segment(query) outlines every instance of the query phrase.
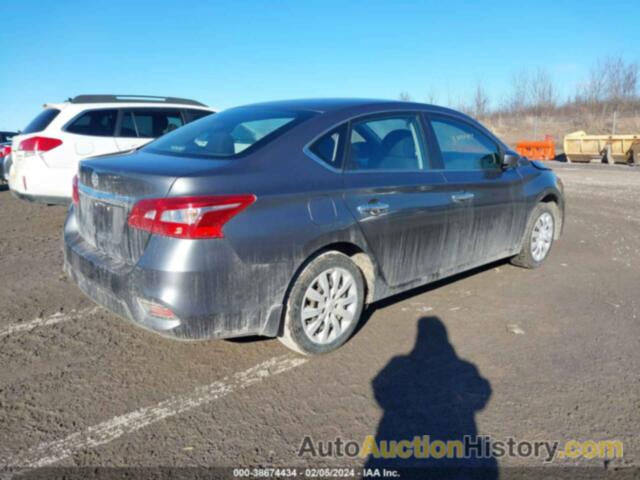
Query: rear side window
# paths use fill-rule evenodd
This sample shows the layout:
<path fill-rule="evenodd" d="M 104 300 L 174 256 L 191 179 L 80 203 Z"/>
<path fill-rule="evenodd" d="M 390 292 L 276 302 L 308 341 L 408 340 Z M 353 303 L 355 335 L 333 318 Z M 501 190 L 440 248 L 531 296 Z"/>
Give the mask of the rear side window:
<path fill-rule="evenodd" d="M 38 114 L 25 128 L 22 132 L 23 134 L 27 134 L 39 132 L 45 130 L 48 126 L 56 117 L 61 111 L 57 109 L 45 109 Z"/>
<path fill-rule="evenodd" d="M 157 138 L 178 128 L 184 124 L 182 117 L 179 111 L 175 110 L 159 110 L 141 109 L 139 110 L 124 110 L 122 119 L 119 136 L 124 137 L 153 138 Z"/>
<path fill-rule="evenodd" d="M 346 129 L 346 126 L 342 126 L 324 135 L 313 143 L 309 148 L 309 151 L 316 157 L 332 167 L 336 168 L 340 167 L 342 157 L 343 141 Z"/>
<path fill-rule="evenodd" d="M 274 110 L 264 107 L 239 107 L 205 117 L 199 121 L 188 124 L 179 130 L 171 133 L 149 144 L 145 149 L 153 152 L 189 156 L 196 156 L 214 158 L 230 158 L 257 148 L 266 144 L 297 124 L 314 115 L 310 112 L 298 111 L 282 111 Z"/>
<path fill-rule="evenodd" d="M 207 116 L 213 114 L 214 112 L 204 110 L 188 109 L 186 112 L 188 119 L 189 122 L 194 121 Z"/>
<path fill-rule="evenodd" d="M 95 136 L 114 136 L 114 132 L 117 115 L 117 110 L 94 110 L 85 112 L 72 121 L 65 129 L 66 132 L 82 135 Z"/>
<path fill-rule="evenodd" d="M 420 171 L 428 168 L 419 120 L 416 115 L 403 115 L 362 121 L 353 123 L 350 137 L 349 154 L 349 169 L 356 170 Z"/>
<path fill-rule="evenodd" d="M 499 151 L 497 144 L 486 135 L 472 126 L 454 119 L 437 119 L 430 121 L 442 155 L 445 170 L 484 170 L 500 168 Z"/>

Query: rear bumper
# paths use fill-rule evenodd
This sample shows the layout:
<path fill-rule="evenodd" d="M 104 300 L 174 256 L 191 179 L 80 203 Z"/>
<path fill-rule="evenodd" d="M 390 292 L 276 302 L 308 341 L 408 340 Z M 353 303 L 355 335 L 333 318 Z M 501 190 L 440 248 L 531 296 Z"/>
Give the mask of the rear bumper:
<path fill-rule="evenodd" d="M 215 338 L 227 338 L 251 335 L 276 336 L 278 332 L 282 310 L 279 292 L 269 296 L 265 294 L 265 279 L 260 279 L 245 268 L 239 267 L 237 258 L 220 242 L 220 254 L 209 254 L 205 261 L 193 244 L 187 246 L 197 257 L 194 262 L 182 261 L 179 266 L 198 265 L 198 268 L 185 269 L 175 267 L 178 255 L 185 252 L 185 244 L 169 249 L 164 242 L 180 242 L 173 239 L 152 237 L 145 252 L 135 265 L 119 263 L 97 251 L 79 235 L 72 207 L 65 224 L 64 235 L 65 272 L 86 295 L 102 306 L 137 325 L 170 338 L 186 340 L 197 340 Z M 167 320 L 149 315 L 144 306 L 144 302 L 152 302 L 169 308 L 175 314 L 176 319 Z M 157 262 L 159 256 L 167 259 L 156 268 L 150 268 L 150 262 Z M 175 266 L 170 270 L 164 268 L 171 265 Z"/>
<path fill-rule="evenodd" d="M 61 197 L 46 196 L 38 195 L 32 195 L 28 194 L 20 193 L 14 190 L 11 190 L 12 195 L 18 199 L 36 203 L 51 205 L 67 205 L 70 203 L 70 199 Z"/>
<path fill-rule="evenodd" d="M 72 181 L 76 169 L 68 168 L 50 168 L 36 156 L 13 161 L 9 177 L 9 186 L 18 198 L 43 203 L 67 204 L 71 201 L 72 187 Z"/>

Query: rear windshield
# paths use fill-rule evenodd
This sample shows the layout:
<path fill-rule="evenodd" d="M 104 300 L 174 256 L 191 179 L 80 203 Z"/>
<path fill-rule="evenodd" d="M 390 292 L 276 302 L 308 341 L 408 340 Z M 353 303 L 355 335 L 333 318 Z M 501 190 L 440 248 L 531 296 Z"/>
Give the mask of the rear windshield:
<path fill-rule="evenodd" d="M 266 144 L 289 129 L 313 115 L 311 112 L 281 111 L 265 108 L 242 107 L 232 109 L 203 118 L 166 135 L 151 143 L 143 149 L 156 153 L 171 154 L 183 156 L 195 156 L 209 158 L 232 158 L 248 152 Z"/>
<path fill-rule="evenodd" d="M 53 120 L 61 111 L 57 109 L 44 109 L 29 123 L 21 133 L 26 134 L 34 133 L 39 132 L 45 130 L 48 126 Z"/>

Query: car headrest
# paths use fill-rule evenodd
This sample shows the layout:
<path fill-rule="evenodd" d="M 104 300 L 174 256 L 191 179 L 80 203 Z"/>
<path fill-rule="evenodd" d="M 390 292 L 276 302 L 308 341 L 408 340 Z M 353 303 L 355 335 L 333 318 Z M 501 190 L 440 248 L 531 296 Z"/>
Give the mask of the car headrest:
<path fill-rule="evenodd" d="M 415 146 L 411 132 L 405 129 L 398 129 L 390 132 L 385 136 L 381 143 L 381 149 L 383 156 L 392 156 L 409 157 L 413 158 L 416 154 L 415 150 Z"/>
<path fill-rule="evenodd" d="M 215 132 L 209 137 L 207 145 L 207 149 L 211 154 L 215 155 L 232 156 L 235 152 L 234 143 L 234 139 L 229 133 L 223 132 Z"/>

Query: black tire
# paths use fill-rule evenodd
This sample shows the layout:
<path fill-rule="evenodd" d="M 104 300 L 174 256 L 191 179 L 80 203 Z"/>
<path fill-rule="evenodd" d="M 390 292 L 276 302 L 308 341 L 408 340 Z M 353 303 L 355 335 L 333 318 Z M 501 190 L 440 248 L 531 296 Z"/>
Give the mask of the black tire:
<path fill-rule="evenodd" d="M 531 214 L 528 222 L 520 253 L 511 259 L 511 263 L 517 266 L 531 269 L 540 267 L 548 256 L 552 249 L 556 234 L 557 224 L 557 217 L 554 210 L 555 205 L 547 203 L 539 203 L 534 209 Z M 551 242 L 546 252 L 542 258 L 535 259 L 532 250 L 532 238 L 536 224 L 541 217 L 546 214 L 550 215 L 553 222 L 551 237 Z"/>
<path fill-rule="evenodd" d="M 364 304 L 365 293 L 363 276 L 361 271 L 349 257 L 339 252 L 331 251 L 322 254 L 310 261 L 295 280 L 287 298 L 284 320 L 283 332 L 279 339 L 284 345 L 293 350 L 304 355 L 314 355 L 328 353 L 342 346 L 351 336 L 359 323 Z M 341 331 L 336 338 L 327 343 L 318 343 L 313 341 L 305 331 L 305 325 L 309 324 L 302 317 L 303 304 L 307 290 L 323 272 L 336 268 L 343 269 L 350 273 L 353 280 L 357 298 L 354 304 L 353 318 L 346 328 Z"/>

